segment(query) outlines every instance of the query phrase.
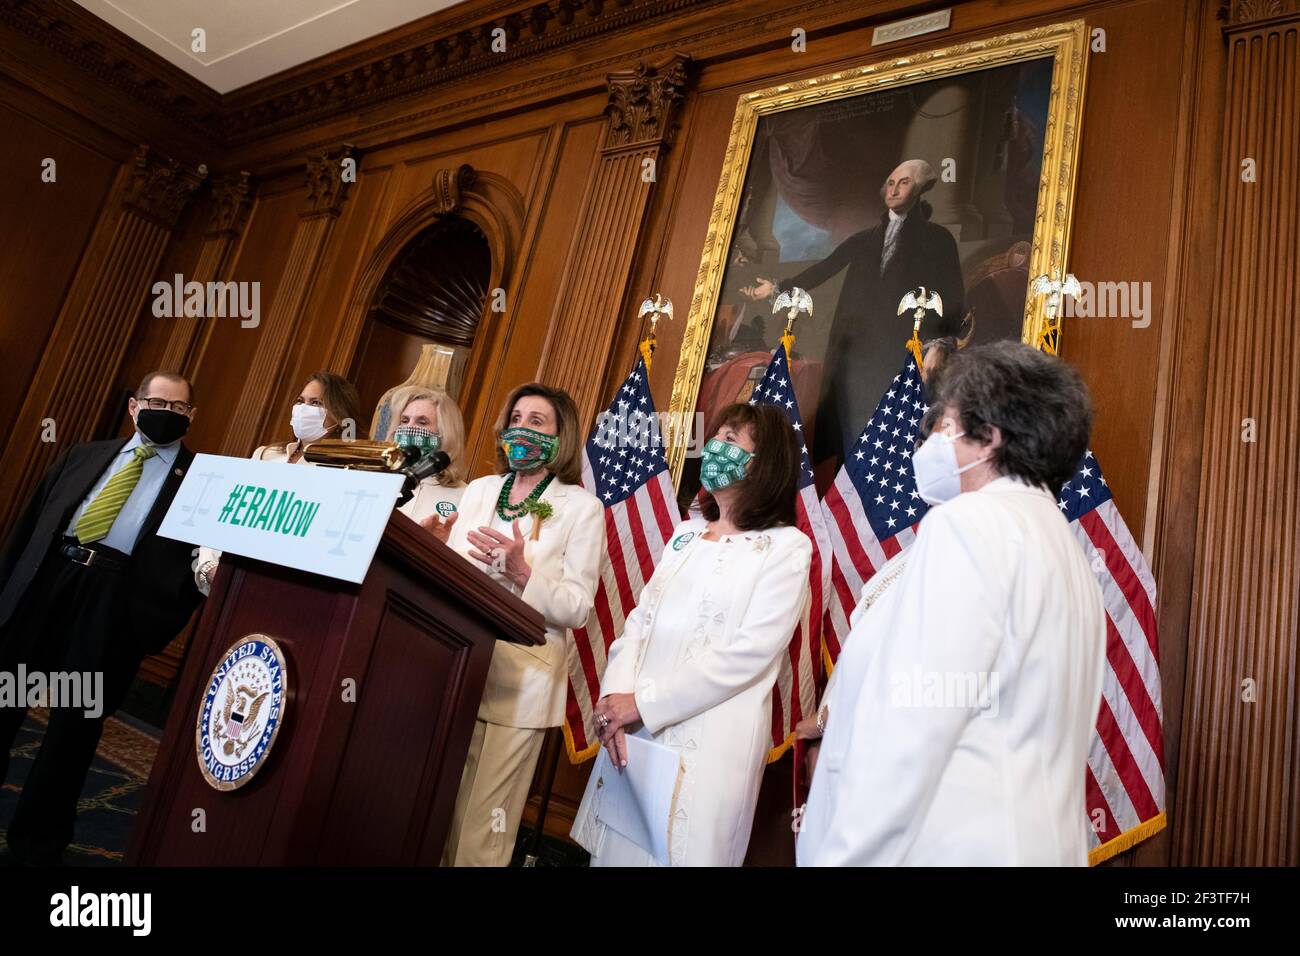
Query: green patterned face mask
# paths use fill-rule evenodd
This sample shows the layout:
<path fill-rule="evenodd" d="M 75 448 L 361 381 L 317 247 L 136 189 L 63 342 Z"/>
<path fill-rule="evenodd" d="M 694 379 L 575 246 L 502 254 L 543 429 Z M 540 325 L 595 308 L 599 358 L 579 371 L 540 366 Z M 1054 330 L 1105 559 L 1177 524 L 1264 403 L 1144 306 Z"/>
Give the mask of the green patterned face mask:
<path fill-rule="evenodd" d="M 441 446 L 440 434 L 420 426 L 402 425 L 395 430 L 394 440 L 400 447 L 405 448 L 413 446 L 419 448 L 423 456 L 439 450 Z"/>
<path fill-rule="evenodd" d="M 510 468 L 515 471 L 531 472 L 553 461 L 558 447 L 558 436 L 548 435 L 526 427 L 516 426 L 504 430 L 500 437 L 500 443 Z"/>
<path fill-rule="evenodd" d="M 736 445 L 713 437 L 706 444 L 702 453 L 701 468 L 701 480 L 703 487 L 711 493 L 719 489 L 724 488 L 744 478 L 748 464 L 753 457 L 752 453 Z"/>

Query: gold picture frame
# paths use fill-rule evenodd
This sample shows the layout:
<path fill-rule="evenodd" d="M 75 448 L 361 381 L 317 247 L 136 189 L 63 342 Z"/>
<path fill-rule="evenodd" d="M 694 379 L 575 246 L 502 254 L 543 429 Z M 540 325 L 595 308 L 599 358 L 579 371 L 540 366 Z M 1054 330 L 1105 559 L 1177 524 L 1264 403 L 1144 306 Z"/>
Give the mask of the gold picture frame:
<path fill-rule="evenodd" d="M 692 417 L 698 398 L 723 279 L 759 119 L 771 114 L 949 76 L 1051 57 L 1053 64 L 1028 275 L 1063 278 L 1067 260 L 1076 181 L 1080 125 L 1086 77 L 1088 33 L 1084 20 L 1075 20 L 920 52 L 822 76 L 803 79 L 742 94 L 739 98 L 708 227 L 674 379 L 668 415 L 667 457 L 675 487 L 680 487 Z M 1057 335 L 1059 320 L 1046 316 L 1044 298 L 1027 292 L 1021 339 L 1032 344 Z"/>

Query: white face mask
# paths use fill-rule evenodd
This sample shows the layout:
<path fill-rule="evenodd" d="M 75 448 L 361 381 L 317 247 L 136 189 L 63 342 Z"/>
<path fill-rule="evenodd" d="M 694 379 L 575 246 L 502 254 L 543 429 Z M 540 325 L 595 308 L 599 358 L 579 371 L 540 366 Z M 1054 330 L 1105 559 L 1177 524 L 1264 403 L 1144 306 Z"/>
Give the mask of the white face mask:
<path fill-rule="evenodd" d="M 292 411 L 291 423 L 293 431 L 297 439 L 302 442 L 312 442 L 322 437 L 328 430 L 325 426 L 326 410 L 321 406 L 304 404 L 295 404 Z"/>
<path fill-rule="evenodd" d="M 964 432 L 951 436 L 936 432 L 926 439 L 913 455 L 913 466 L 919 495 L 928 505 L 936 505 L 952 499 L 961 493 L 961 474 L 988 460 L 990 455 L 958 468 L 955 446 L 956 439 L 964 436 Z"/>

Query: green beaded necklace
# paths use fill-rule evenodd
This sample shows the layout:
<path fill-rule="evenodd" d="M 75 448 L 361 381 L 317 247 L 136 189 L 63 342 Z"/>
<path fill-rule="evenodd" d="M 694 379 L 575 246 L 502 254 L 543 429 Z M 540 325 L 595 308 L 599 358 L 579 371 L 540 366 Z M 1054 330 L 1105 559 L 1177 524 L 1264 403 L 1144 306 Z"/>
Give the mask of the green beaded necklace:
<path fill-rule="evenodd" d="M 527 498 L 516 504 L 509 504 L 509 497 L 514 483 L 515 473 L 511 472 L 504 482 L 496 504 L 496 511 L 502 521 L 509 523 L 522 517 L 530 511 L 532 506 L 541 496 L 554 478 L 554 473 L 548 473 L 537 485 Z"/>

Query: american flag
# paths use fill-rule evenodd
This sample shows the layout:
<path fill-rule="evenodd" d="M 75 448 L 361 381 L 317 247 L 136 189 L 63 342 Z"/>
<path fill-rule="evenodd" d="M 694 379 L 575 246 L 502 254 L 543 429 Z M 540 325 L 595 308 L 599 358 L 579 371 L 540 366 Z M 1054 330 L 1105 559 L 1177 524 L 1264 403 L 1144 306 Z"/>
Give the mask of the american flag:
<path fill-rule="evenodd" d="M 1159 831 L 1165 824 L 1165 795 L 1161 690 L 1155 610 L 1156 592 L 1154 579 L 1137 545 L 1114 504 L 1109 488 L 1090 449 L 1058 497 L 1058 505 L 1089 559 L 1102 591 L 1107 614 L 1106 667 L 1101 704 L 1085 777 L 1086 803 L 1095 843 L 1089 858 L 1094 864 L 1108 858 Z"/>
<path fill-rule="evenodd" d="M 920 423 L 926 408 L 923 386 L 914 361 L 909 360 L 885 392 L 822 501 L 822 510 L 833 550 L 830 578 L 833 595 L 829 598 L 825 646 L 831 664 L 836 660 L 849 631 L 849 618 L 859 598 L 863 585 L 887 560 L 907 547 L 915 537 L 915 528 L 929 508 L 917 492 L 910 461 Z"/>
<path fill-rule="evenodd" d="M 772 715 L 772 750 L 768 760 L 779 758 L 793 739 L 795 725 L 816 706 L 816 686 L 823 627 L 823 601 L 829 581 L 830 543 L 813 480 L 813 471 L 789 368 L 787 352 L 783 344 L 776 349 L 764 376 L 755 389 L 748 403 L 774 405 L 785 411 L 801 445 L 800 479 L 796 505 L 797 525 L 814 543 L 809 571 L 811 600 L 794 632 L 787 655 L 783 658 L 778 675 Z"/>
<path fill-rule="evenodd" d="M 589 739 L 592 717 L 606 663 L 608 647 L 618 638 L 681 515 L 666 462 L 654 404 L 647 383 L 647 368 L 643 359 L 639 359 L 607 410 L 600 414 L 583 451 L 583 484 L 604 503 L 607 550 L 603 557 L 593 610 L 585 627 L 574 630 L 569 662 L 569 688 L 566 707 L 565 737 L 570 757 L 576 763 L 595 755 L 600 743 Z"/>

